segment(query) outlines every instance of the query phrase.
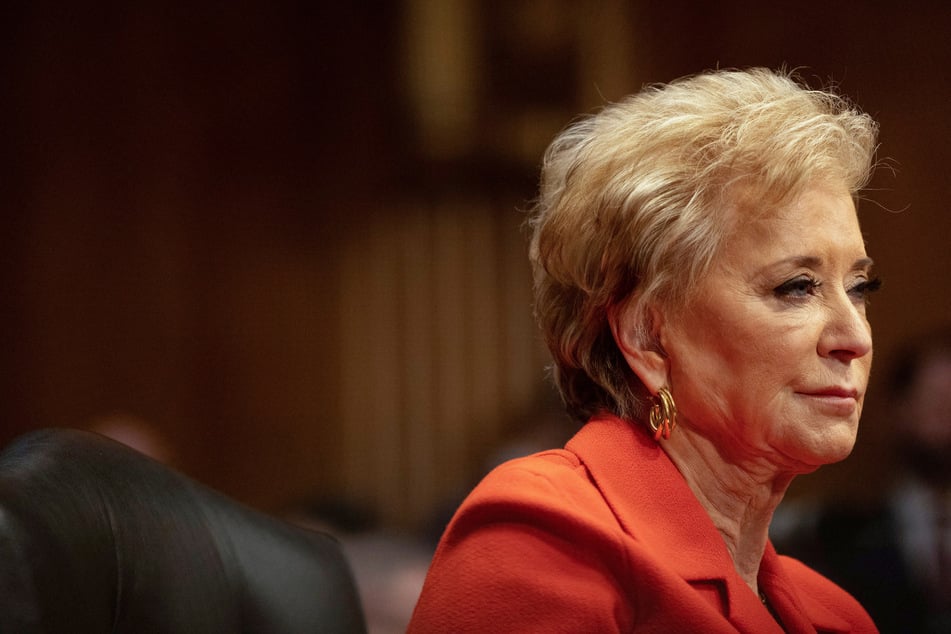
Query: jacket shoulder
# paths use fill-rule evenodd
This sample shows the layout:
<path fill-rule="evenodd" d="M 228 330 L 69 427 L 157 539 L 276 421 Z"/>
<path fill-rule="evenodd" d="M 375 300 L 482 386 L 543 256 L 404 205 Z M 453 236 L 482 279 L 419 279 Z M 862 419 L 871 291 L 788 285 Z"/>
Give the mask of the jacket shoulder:
<path fill-rule="evenodd" d="M 616 528 L 616 518 L 584 465 L 575 454 L 565 450 L 551 450 L 503 463 L 488 474 L 470 494 L 460 509 L 457 520 L 464 518 L 491 521 L 485 514 L 496 514 L 511 519 L 517 518 L 539 520 L 539 514 L 565 515 L 575 518 L 586 518 L 597 523 L 606 522 Z"/>
<path fill-rule="evenodd" d="M 415 632 L 550 631 L 613 631 L 632 627 L 632 608 L 621 601 L 617 588 L 630 586 L 626 558 L 617 524 L 583 464 L 569 451 L 557 450 L 511 461 L 495 468 L 467 497 L 449 524 L 435 555 L 408 631 Z"/>

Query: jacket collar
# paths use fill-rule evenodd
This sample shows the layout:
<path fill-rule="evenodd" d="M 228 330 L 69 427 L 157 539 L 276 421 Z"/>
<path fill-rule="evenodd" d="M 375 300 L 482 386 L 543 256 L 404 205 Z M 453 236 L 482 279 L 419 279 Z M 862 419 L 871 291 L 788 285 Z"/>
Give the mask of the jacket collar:
<path fill-rule="evenodd" d="M 635 424 L 610 415 L 601 415 L 590 420 L 566 445 L 567 450 L 577 455 L 585 466 L 624 531 L 650 549 L 663 554 L 665 563 L 690 584 L 714 584 L 719 588 L 727 617 L 742 630 L 753 629 L 762 621 L 764 607 L 737 573 L 722 537 L 674 464 L 656 441 Z M 761 564 L 759 582 L 788 631 L 848 631 L 848 624 L 818 602 L 801 599 L 770 542 L 769 542 Z"/>

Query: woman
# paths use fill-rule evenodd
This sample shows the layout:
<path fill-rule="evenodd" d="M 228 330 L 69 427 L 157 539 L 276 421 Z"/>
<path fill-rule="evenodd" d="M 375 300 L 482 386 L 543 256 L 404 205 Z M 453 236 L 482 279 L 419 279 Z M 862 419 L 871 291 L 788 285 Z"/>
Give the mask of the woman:
<path fill-rule="evenodd" d="M 866 311 L 867 295 L 876 288 L 853 203 L 870 176 L 878 126 L 866 115 L 832 93 L 808 90 L 788 73 L 757 70 L 712 72 L 649 88 L 573 125 L 556 139 L 546 154 L 530 246 L 536 284 L 536 311 L 553 358 L 556 381 L 570 413 L 584 425 L 564 448 L 510 461 L 489 474 L 460 507 L 441 540 L 410 627 L 413 632 L 519 631 L 550 632 L 662 631 L 667 632 L 876 631 L 865 610 L 846 592 L 795 560 L 778 556 L 767 538 L 770 520 L 794 476 L 847 457 L 853 447 L 873 353 Z"/>

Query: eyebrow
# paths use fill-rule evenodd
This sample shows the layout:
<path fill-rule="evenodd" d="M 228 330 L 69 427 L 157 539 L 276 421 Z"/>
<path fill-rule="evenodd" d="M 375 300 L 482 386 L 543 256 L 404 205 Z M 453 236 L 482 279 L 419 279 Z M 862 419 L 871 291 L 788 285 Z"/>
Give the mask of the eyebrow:
<path fill-rule="evenodd" d="M 794 256 L 781 261 L 781 263 L 789 263 L 806 268 L 818 268 L 822 263 L 822 259 L 815 256 Z M 853 270 L 868 270 L 875 264 L 871 257 L 863 257 L 856 260 L 852 266 Z"/>

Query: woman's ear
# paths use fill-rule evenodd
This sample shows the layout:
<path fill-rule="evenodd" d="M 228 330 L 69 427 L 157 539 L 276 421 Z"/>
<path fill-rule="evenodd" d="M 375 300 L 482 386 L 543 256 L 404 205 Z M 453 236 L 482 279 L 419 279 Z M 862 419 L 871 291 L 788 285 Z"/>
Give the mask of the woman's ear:
<path fill-rule="evenodd" d="M 659 389 L 668 385 L 668 359 L 657 347 L 659 329 L 663 326 L 660 313 L 652 308 L 648 308 L 652 334 L 650 341 L 643 341 L 642 331 L 635 322 L 634 312 L 631 308 L 632 302 L 628 301 L 612 307 L 608 310 L 608 318 L 614 340 L 631 370 L 635 373 L 651 394 L 656 394 Z"/>

